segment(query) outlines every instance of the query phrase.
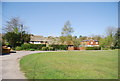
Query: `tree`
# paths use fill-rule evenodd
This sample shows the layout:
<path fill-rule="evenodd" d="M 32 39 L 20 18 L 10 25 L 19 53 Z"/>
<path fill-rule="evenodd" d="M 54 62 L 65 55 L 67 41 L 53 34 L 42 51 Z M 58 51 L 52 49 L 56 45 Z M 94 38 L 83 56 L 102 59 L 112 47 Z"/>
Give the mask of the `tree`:
<path fill-rule="evenodd" d="M 22 44 L 26 42 L 27 44 L 30 40 L 30 38 L 31 34 L 29 34 L 24 31 L 23 31 L 19 33 L 20 37 L 20 41 L 22 41 L 20 43 Z"/>
<path fill-rule="evenodd" d="M 73 40 L 72 35 L 69 35 L 65 37 L 65 44 L 69 45 L 73 45 Z"/>
<path fill-rule="evenodd" d="M 91 35 L 92 39 L 97 40 L 99 41 L 101 38 L 101 36 L 99 35 Z"/>
<path fill-rule="evenodd" d="M 19 44 L 20 36 L 14 32 L 7 32 L 4 36 L 4 37 L 7 41 L 8 43 L 14 47 L 17 45 L 18 42 Z"/>
<path fill-rule="evenodd" d="M 65 36 L 61 36 L 59 37 L 60 39 L 61 44 L 65 44 L 66 37 Z"/>
<path fill-rule="evenodd" d="M 81 35 L 78 37 L 81 38 L 83 36 Z"/>
<path fill-rule="evenodd" d="M 19 33 L 17 32 L 27 31 L 25 29 L 25 25 L 24 27 L 22 22 L 21 22 L 19 17 L 15 17 L 13 18 L 12 18 L 6 22 L 6 24 L 4 28 L 2 29 L 6 32 L 4 33 L 8 32 L 12 32 Z"/>
<path fill-rule="evenodd" d="M 74 31 L 72 27 L 71 26 L 70 21 L 67 21 L 64 26 L 61 33 L 63 37 L 64 36 L 68 36 L 72 34 L 71 33 L 75 32 Z"/>
<path fill-rule="evenodd" d="M 29 33 L 25 30 L 25 26 L 23 25 L 18 17 L 14 17 L 16 18 L 13 18 L 6 22 L 6 24 L 4 28 L 5 34 L 3 38 L 11 45 L 14 47 L 17 47 L 15 46 L 20 45 L 24 43 L 24 42 L 28 42 L 30 39 L 30 34 L 27 34 Z"/>
<path fill-rule="evenodd" d="M 112 38 L 115 34 L 117 30 L 117 28 L 115 27 L 107 27 L 105 33 L 106 31 L 106 36 L 111 36 Z"/>
<path fill-rule="evenodd" d="M 78 37 L 77 39 L 75 35 L 72 40 L 73 40 L 73 44 L 76 48 L 77 47 L 79 46 L 81 41 L 80 40 Z"/>
<path fill-rule="evenodd" d="M 74 31 L 72 27 L 71 26 L 70 21 L 67 21 L 62 29 L 61 35 L 62 35 L 60 38 L 61 43 L 64 44 L 70 45 L 73 44 L 72 37 L 72 35 L 71 35 Z"/>
<path fill-rule="evenodd" d="M 104 48 L 109 48 L 113 46 L 112 44 L 112 40 L 110 36 L 108 36 L 104 38 L 101 38 L 99 42 L 100 42 L 100 46 Z"/>
<path fill-rule="evenodd" d="M 107 36 L 106 39 L 106 43 L 107 45 L 105 46 L 109 48 L 114 46 L 114 37 L 117 30 L 117 28 L 115 27 L 107 27 L 106 32 Z"/>
<path fill-rule="evenodd" d="M 105 48 L 106 46 L 106 42 L 105 38 L 101 38 L 99 42 L 100 46 L 100 47 Z"/>
<path fill-rule="evenodd" d="M 78 38 L 82 41 L 83 40 L 87 40 L 87 36 L 82 36 Z"/>
<path fill-rule="evenodd" d="M 114 41 L 114 47 L 116 48 L 120 48 L 120 28 L 118 28 L 116 34 L 115 32 Z"/>
<path fill-rule="evenodd" d="M 100 39 L 100 46 L 104 48 L 109 48 L 114 47 L 114 42 L 116 30 L 118 28 L 112 27 L 108 27 L 106 30 L 106 37 Z"/>

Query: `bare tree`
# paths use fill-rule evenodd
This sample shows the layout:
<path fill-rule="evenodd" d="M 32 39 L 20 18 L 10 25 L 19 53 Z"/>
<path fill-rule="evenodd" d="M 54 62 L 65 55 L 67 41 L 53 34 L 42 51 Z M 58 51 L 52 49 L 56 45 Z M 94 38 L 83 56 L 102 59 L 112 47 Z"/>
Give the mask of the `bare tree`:
<path fill-rule="evenodd" d="M 24 26 L 19 17 L 16 17 L 12 18 L 6 22 L 6 24 L 3 28 L 3 30 L 6 32 L 4 33 L 9 32 L 13 32 L 18 33 L 19 32 L 26 31 L 26 26 Z"/>
<path fill-rule="evenodd" d="M 117 30 L 117 28 L 115 27 L 110 26 L 106 28 L 106 35 L 108 36 L 112 35 L 110 36 L 114 36 Z"/>

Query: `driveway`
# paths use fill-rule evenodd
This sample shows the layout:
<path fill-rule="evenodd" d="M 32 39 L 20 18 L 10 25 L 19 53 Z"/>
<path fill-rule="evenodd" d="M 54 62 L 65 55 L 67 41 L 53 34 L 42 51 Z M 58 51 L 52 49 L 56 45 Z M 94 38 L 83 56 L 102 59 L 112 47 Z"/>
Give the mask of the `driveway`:
<path fill-rule="evenodd" d="M 19 59 L 24 56 L 27 55 L 35 53 L 44 52 L 46 51 L 16 51 L 16 53 L 12 53 L 8 55 L 4 55 L 0 56 L 0 62 L 3 62 L 1 63 L 0 64 L 0 69 L 2 69 L 2 71 L 0 71 L 1 72 L 0 75 L 0 79 L 27 79 L 23 76 L 25 75 L 20 71 L 19 63 Z"/>

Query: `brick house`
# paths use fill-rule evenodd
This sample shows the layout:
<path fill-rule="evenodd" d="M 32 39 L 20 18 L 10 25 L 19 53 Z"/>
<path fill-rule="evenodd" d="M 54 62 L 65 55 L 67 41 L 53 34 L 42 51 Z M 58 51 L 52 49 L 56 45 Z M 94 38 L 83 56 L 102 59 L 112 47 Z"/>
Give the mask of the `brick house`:
<path fill-rule="evenodd" d="M 82 40 L 84 41 L 80 42 L 82 44 L 78 47 L 74 47 L 74 45 L 69 46 L 68 49 L 69 50 L 86 50 L 86 47 L 98 47 L 99 46 L 99 42 L 100 41 L 91 39 L 89 40 Z"/>
<path fill-rule="evenodd" d="M 90 47 L 99 46 L 99 42 L 100 41 L 91 39 L 89 40 L 84 40 L 81 42 L 81 46 L 88 47 Z"/>

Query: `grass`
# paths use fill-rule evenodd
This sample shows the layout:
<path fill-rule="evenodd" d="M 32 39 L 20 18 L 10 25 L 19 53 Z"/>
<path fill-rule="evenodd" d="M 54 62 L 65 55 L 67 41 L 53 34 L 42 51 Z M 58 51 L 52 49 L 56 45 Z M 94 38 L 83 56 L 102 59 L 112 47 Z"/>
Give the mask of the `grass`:
<path fill-rule="evenodd" d="M 21 69 L 25 74 L 25 76 L 29 79 L 117 79 L 118 77 L 118 51 L 116 50 L 112 51 L 77 51 L 59 52 L 52 52 L 40 53 L 29 55 L 28 55 L 24 57 L 20 60 L 20 65 Z"/>

